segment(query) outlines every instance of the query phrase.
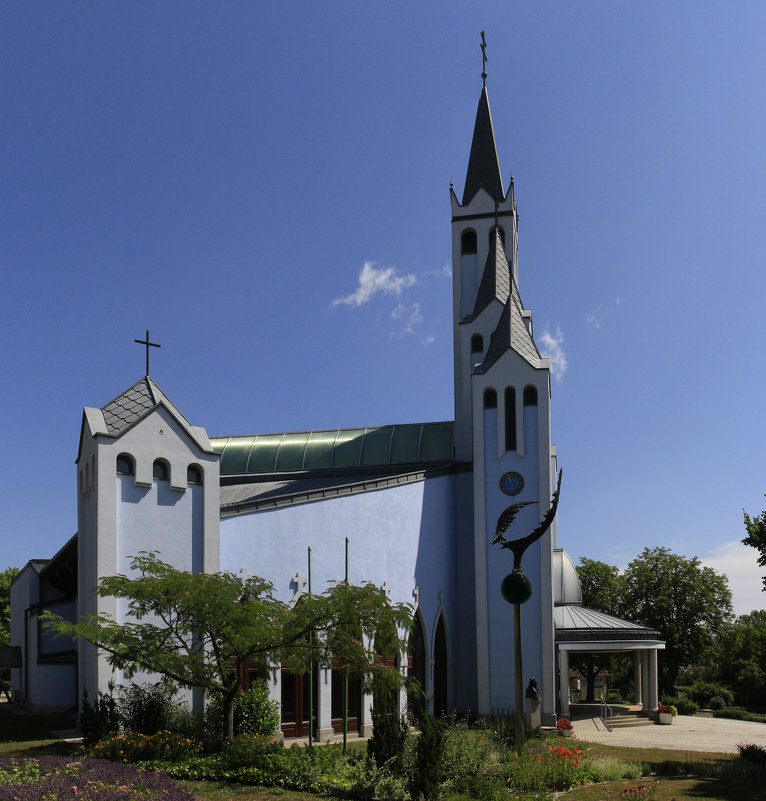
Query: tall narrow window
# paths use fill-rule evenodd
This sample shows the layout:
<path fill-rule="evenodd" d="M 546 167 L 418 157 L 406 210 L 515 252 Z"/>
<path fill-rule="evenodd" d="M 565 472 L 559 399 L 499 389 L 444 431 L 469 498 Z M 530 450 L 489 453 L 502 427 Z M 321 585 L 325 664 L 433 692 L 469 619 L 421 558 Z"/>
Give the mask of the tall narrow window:
<path fill-rule="evenodd" d="M 485 390 L 483 398 L 484 404 L 484 409 L 497 409 L 497 394 L 495 389 L 489 388 Z"/>
<path fill-rule="evenodd" d="M 516 416 L 516 396 L 514 387 L 507 387 L 505 390 L 505 429 L 506 451 L 515 451 L 517 447 Z"/>
<path fill-rule="evenodd" d="M 187 484 L 201 485 L 203 483 L 202 472 L 198 465 L 192 465 L 187 468 Z"/>
<path fill-rule="evenodd" d="M 530 385 L 525 387 L 523 395 L 523 406 L 537 406 L 538 402 L 537 387 Z"/>
<path fill-rule="evenodd" d="M 474 334 L 471 338 L 471 353 L 474 354 L 479 353 L 483 353 L 483 338 L 481 334 Z"/>
<path fill-rule="evenodd" d="M 477 252 L 477 239 L 475 231 L 471 230 L 467 230 L 462 234 L 461 241 L 461 255 L 476 254 Z"/>

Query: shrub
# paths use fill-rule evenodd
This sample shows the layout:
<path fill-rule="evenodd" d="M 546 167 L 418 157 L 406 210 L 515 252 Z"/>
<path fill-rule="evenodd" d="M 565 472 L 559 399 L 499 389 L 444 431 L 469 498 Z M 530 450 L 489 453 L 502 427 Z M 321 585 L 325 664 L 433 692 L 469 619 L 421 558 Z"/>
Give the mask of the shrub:
<path fill-rule="evenodd" d="M 90 757 L 120 762 L 140 762 L 160 759 L 173 760 L 186 760 L 202 751 L 201 741 L 167 731 L 161 731 L 149 735 L 133 732 L 115 735 L 99 742 L 90 749 Z"/>
<path fill-rule="evenodd" d="M 221 753 L 221 759 L 226 763 L 227 767 L 236 768 L 249 766 L 266 768 L 271 767 L 274 763 L 273 757 L 284 748 L 282 741 L 269 736 L 257 734 L 245 734 L 237 736 L 233 743 L 226 744 Z"/>
<path fill-rule="evenodd" d="M 367 756 L 375 762 L 379 767 L 387 764 L 392 772 L 396 774 L 401 772 L 401 761 L 407 739 L 409 735 L 409 727 L 405 719 L 394 713 L 377 713 L 373 712 L 372 716 L 373 730 L 373 736 L 367 741 Z"/>
<path fill-rule="evenodd" d="M 766 765 L 766 749 L 762 746 L 752 743 L 746 743 L 742 744 L 738 744 L 737 747 L 742 760 L 753 764 L 762 765 Z"/>
<path fill-rule="evenodd" d="M 503 765 L 502 775 L 513 794 L 565 790 L 583 783 L 589 779 L 589 767 L 580 757 L 580 749 L 561 746 L 550 746 L 548 750 L 543 752 L 524 752 L 520 757 L 515 754 Z"/>
<path fill-rule="evenodd" d="M 717 704 L 720 704 L 719 708 L 732 706 L 734 702 L 734 694 L 729 688 L 719 684 L 698 679 L 692 685 L 685 689 L 689 694 L 699 705 L 713 708 L 712 704 L 714 699 Z"/>
<path fill-rule="evenodd" d="M 161 681 L 154 684 L 139 685 L 134 683 L 120 688 L 118 704 L 119 713 L 123 730 L 149 735 L 159 731 L 175 731 L 182 730 L 187 734 L 190 727 L 188 720 L 190 713 L 186 704 L 175 701 L 176 689 L 172 684 Z"/>
<path fill-rule="evenodd" d="M 349 789 L 349 797 L 367 800 L 375 799 L 379 801 L 406 801 L 409 797 L 406 778 L 402 775 L 396 776 L 392 773 L 388 765 L 379 766 L 372 757 L 354 763 L 351 770 L 351 785 Z"/>
<path fill-rule="evenodd" d="M 253 682 L 247 691 L 240 692 L 234 701 L 234 735 L 248 734 L 269 736 L 274 734 L 279 730 L 280 720 L 279 705 L 269 698 L 268 686 L 265 680 Z M 223 699 L 218 693 L 206 699 L 204 718 L 204 729 L 206 738 L 213 741 L 221 741 L 224 728 Z"/>
<path fill-rule="evenodd" d="M 640 778 L 644 773 L 644 768 L 640 763 L 630 762 L 613 757 L 600 757 L 588 760 L 587 767 L 590 781 L 597 783 L 627 779 L 633 779 Z"/>
<path fill-rule="evenodd" d="M 88 699 L 87 689 L 83 693 L 79 722 L 79 727 L 82 732 L 84 745 L 90 745 L 95 743 L 120 729 L 120 720 L 117 705 L 117 701 L 114 696 L 115 683 L 111 680 L 108 685 L 108 694 L 98 691 L 95 705 L 91 705 Z"/>
<path fill-rule="evenodd" d="M 426 801 L 434 801 L 439 797 L 440 784 L 442 776 L 442 766 L 441 762 L 445 727 L 441 721 L 434 719 L 430 713 L 424 712 L 419 719 L 420 735 L 417 741 L 414 768 L 410 777 L 409 787 L 412 798 L 417 799 L 422 798 Z"/>
<path fill-rule="evenodd" d="M 751 720 L 751 714 L 745 709 L 741 707 L 726 707 L 724 708 L 716 709 L 713 714 L 714 717 L 719 718 L 724 718 L 738 720 Z"/>
<path fill-rule="evenodd" d="M 484 731 L 470 730 L 467 721 L 463 720 L 448 721 L 443 737 L 441 763 L 447 785 L 444 789 L 449 793 L 464 792 L 469 790 L 476 775 L 493 761 L 495 748 L 491 733 Z"/>
<path fill-rule="evenodd" d="M 683 697 L 674 701 L 679 715 L 695 715 L 699 705 L 690 698 Z"/>

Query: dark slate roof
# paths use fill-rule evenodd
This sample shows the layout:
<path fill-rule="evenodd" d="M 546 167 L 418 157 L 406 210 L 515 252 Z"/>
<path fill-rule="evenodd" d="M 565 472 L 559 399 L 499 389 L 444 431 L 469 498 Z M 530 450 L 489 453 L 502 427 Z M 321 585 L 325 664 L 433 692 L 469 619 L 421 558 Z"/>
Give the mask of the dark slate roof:
<path fill-rule="evenodd" d="M 501 237 L 498 229 L 496 229 L 493 245 L 490 247 L 475 305 L 473 312 L 474 317 L 486 308 L 492 300 L 497 299 L 502 303 L 506 302 L 510 292 L 510 270 Z"/>
<path fill-rule="evenodd" d="M 493 127 L 486 87 L 483 87 L 477 111 L 462 203 L 464 205 L 471 201 L 481 187 L 485 189 L 491 197 L 499 202 L 504 198 L 501 174 L 497 154 Z"/>
<path fill-rule="evenodd" d="M 522 315 L 523 307 L 515 282 L 511 281 L 511 291 L 506 300 L 504 309 L 497 326 L 491 337 L 490 343 L 483 364 L 478 368 L 480 372 L 484 372 L 502 356 L 508 349 L 513 349 L 529 362 L 534 367 L 541 367 L 541 357 Z"/>
<path fill-rule="evenodd" d="M 618 641 L 659 640 L 659 632 L 644 625 L 620 619 L 577 604 L 565 604 L 554 607 L 555 638 L 557 642 L 589 642 Z"/>
<path fill-rule="evenodd" d="M 150 377 L 146 376 L 137 382 L 119 396 L 101 408 L 110 436 L 116 436 L 140 419 L 149 411 L 162 402 L 172 410 L 189 426 L 191 425 L 164 394 Z"/>

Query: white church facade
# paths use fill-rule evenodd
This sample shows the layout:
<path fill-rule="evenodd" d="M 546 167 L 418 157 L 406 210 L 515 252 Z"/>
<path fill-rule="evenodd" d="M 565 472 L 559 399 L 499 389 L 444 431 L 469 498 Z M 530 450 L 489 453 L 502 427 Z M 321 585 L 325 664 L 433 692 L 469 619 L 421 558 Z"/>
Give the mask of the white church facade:
<path fill-rule="evenodd" d="M 50 609 L 68 618 L 107 613 L 119 620 L 123 612 L 114 599 L 98 598 L 91 590 L 102 576 L 128 572 L 130 557 L 142 550 L 158 550 L 162 559 L 186 571 L 262 575 L 274 583 L 279 598 L 290 602 L 306 591 L 307 549 L 311 548 L 313 586 L 318 588 L 343 578 L 347 548 L 350 582 L 373 581 L 395 601 L 410 603 L 415 611 L 409 650 L 399 663 L 422 683 L 431 711 L 469 710 L 482 714 L 514 707 L 512 609 L 500 595 L 500 583 L 513 566 L 510 554 L 490 544 L 499 515 L 512 503 L 528 501 L 506 536 L 513 539 L 530 533 L 550 508 L 558 466 L 550 429 L 551 367 L 535 345 L 531 312 L 523 306 L 519 289 L 518 222 L 513 180 L 503 189 L 487 92 L 481 89 L 463 195 L 451 190 L 455 420 L 379 427 L 209 438 L 204 428 L 191 424 L 148 375 L 101 408 L 84 408 L 77 461 L 78 531 L 51 560 L 30 560 L 11 587 L 12 639 L 21 663 L 11 671 L 13 699 L 29 706 L 75 708 L 86 689 L 91 699 L 113 678 L 111 668 L 92 646 L 50 637 L 38 622 L 41 610 Z M 663 647 L 655 631 L 582 608 L 577 572 L 559 544 L 556 522 L 524 555 L 523 570 L 532 579 L 534 594 L 522 607 L 524 686 L 532 675 L 538 679 L 544 723 L 569 713 L 569 654 L 575 651 L 633 651 L 637 697 L 650 712 L 657 706 L 657 651 Z M 313 717 L 320 740 L 342 728 L 341 675 L 320 664 L 313 677 L 294 675 L 275 667 L 269 677 L 272 696 L 281 704 L 284 737 L 304 736 Z M 369 734 L 371 699 L 356 686 L 350 696 L 350 731 Z M 309 680 L 315 686 L 313 716 L 307 708 Z M 414 701 L 401 694 L 401 712 Z M 566 504 L 566 478 L 560 503 Z"/>

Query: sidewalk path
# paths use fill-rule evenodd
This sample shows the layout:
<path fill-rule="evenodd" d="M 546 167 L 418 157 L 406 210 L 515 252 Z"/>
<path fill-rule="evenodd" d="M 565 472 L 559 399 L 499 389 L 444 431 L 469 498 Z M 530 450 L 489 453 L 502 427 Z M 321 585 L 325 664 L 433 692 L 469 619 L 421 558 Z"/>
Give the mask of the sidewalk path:
<path fill-rule="evenodd" d="M 754 743 L 766 748 L 766 724 L 718 718 L 706 718 L 680 715 L 674 718 L 672 725 L 651 725 L 626 728 L 616 728 L 609 733 L 600 718 L 586 718 L 573 721 L 575 729 L 574 739 L 587 742 L 635 748 L 657 748 L 661 749 L 737 753 L 737 743 Z"/>

